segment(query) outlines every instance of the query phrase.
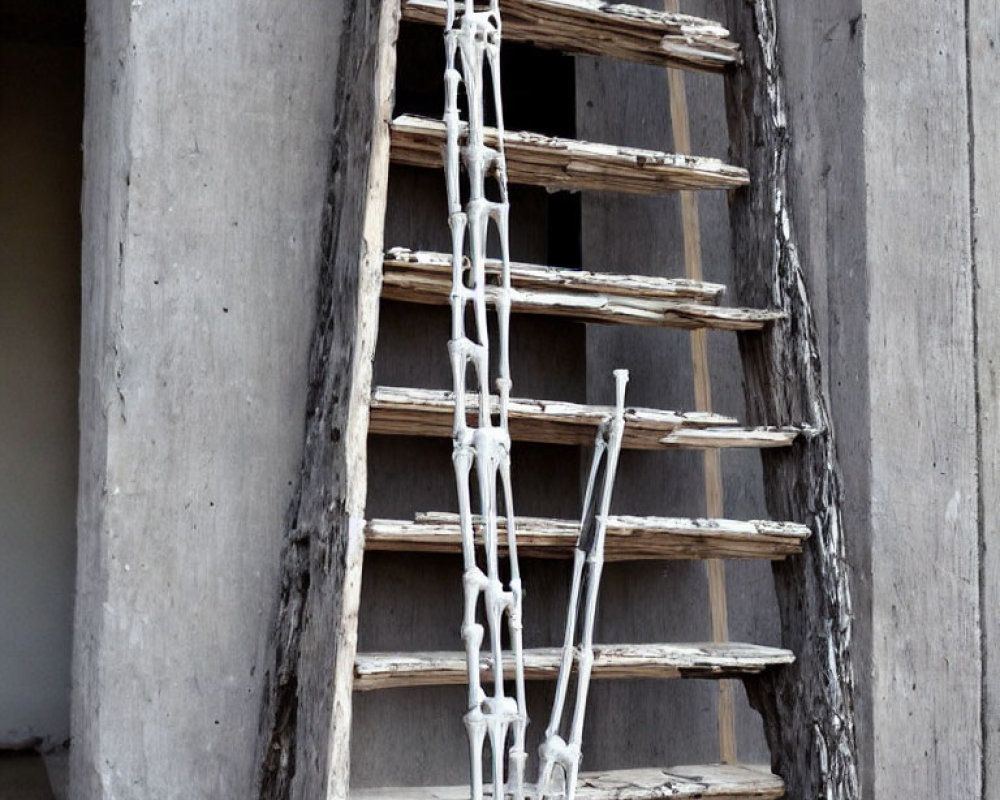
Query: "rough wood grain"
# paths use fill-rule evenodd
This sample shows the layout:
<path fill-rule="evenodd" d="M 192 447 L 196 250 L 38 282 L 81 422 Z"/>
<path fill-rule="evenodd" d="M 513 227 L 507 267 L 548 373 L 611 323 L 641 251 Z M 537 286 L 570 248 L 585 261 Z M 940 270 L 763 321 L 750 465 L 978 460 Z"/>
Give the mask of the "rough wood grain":
<path fill-rule="evenodd" d="M 549 190 L 596 190 L 643 194 L 660 194 L 685 189 L 727 189 L 747 184 L 747 171 L 713 158 L 680 155 L 648 150 L 545 136 L 530 132 L 509 130 L 503 135 L 509 181 L 513 183 L 541 186 Z M 441 168 L 446 127 L 439 121 L 405 114 L 393 120 L 391 157 L 394 162 L 420 167 Z M 486 144 L 495 146 L 497 141 L 495 129 L 486 129 Z"/>
<path fill-rule="evenodd" d="M 338 800 L 347 797 L 351 716 L 352 663 L 356 645 L 363 521 L 367 479 L 366 442 L 373 352 L 376 338 L 389 158 L 389 131 L 399 11 L 395 0 L 363 0 L 347 7 L 342 37 L 337 97 L 339 101 L 329 160 L 315 329 L 311 348 L 304 453 L 296 495 L 289 509 L 282 565 L 282 592 L 273 634 L 274 662 L 270 690 L 261 713 L 259 795 L 260 800 L 331 798 Z"/>
<path fill-rule="evenodd" d="M 697 193 L 682 190 L 679 195 L 681 209 L 684 250 L 685 274 L 688 279 L 701 280 L 703 276 L 701 245 L 701 228 Z M 673 135 L 673 148 L 677 153 L 692 153 L 690 123 L 684 74 L 680 69 L 667 69 L 671 123 Z M 728 607 L 726 588 L 725 564 L 714 557 L 705 564 L 708 578 L 713 641 L 721 642 L 729 639 Z M 690 338 L 696 411 L 708 412 L 712 411 L 712 392 L 708 353 L 708 338 L 705 329 L 693 330 Z M 720 761 L 731 765 L 737 761 L 734 688 L 732 682 L 720 682 L 717 708 Z M 705 449 L 702 453 L 706 516 L 718 518 L 723 516 L 723 485 L 721 455 L 719 449 Z M 664 11 L 676 14 L 680 9 L 678 0 L 664 0 Z"/>
<path fill-rule="evenodd" d="M 703 519 L 658 517 L 610 516 L 607 521 L 605 560 L 610 561 L 627 561 L 652 559 L 757 558 L 774 559 L 800 552 L 803 540 L 810 533 L 807 527 L 796 524 L 754 520 Z M 414 521 L 373 519 L 365 527 L 365 549 L 371 551 L 387 551 L 460 553 L 461 538 L 457 515 L 444 512 L 429 512 L 417 515 Z M 521 557 L 570 558 L 575 548 L 579 529 L 579 521 L 545 518 L 517 517 L 518 551 Z"/>
<path fill-rule="evenodd" d="M 723 765 L 672 766 L 664 769 L 650 768 L 581 773 L 578 780 L 577 797 L 583 800 L 676 800 L 711 798 L 722 800 L 776 800 L 784 795 L 784 783 L 762 767 Z M 468 800 L 469 793 L 466 786 L 443 787 L 404 787 L 365 789 L 352 791 L 350 800 Z"/>
<path fill-rule="evenodd" d="M 1000 128 L 1000 55 L 995 36 L 1000 27 L 1000 6 L 988 0 L 974 0 L 968 5 L 969 45 L 973 140 L 972 233 L 975 294 L 979 456 L 979 582 L 982 635 L 982 676 L 983 798 L 1000 798 L 1000 578 L 1000 541 L 996 533 L 1000 528 L 1000 194 L 995 190 L 1000 183 L 1000 158 L 996 146 L 996 133 Z"/>
<path fill-rule="evenodd" d="M 681 68 L 705 71 L 719 71 L 740 61 L 738 46 L 726 39 L 728 31 L 718 23 L 680 14 L 668 14 L 638 6 L 594 0 L 504 0 L 501 4 L 504 39 L 508 41 L 528 41 L 539 47 L 559 50 L 572 54 L 598 55 L 660 66 L 673 65 Z M 444 0 L 404 0 L 403 19 L 444 26 L 446 5 Z"/>
<path fill-rule="evenodd" d="M 636 679 L 713 678 L 743 676 L 758 673 L 772 666 L 791 664 L 795 659 L 791 651 L 743 643 L 649 644 L 595 644 L 592 678 L 597 679 Z M 403 687 L 463 684 L 467 681 L 465 652 L 437 652 L 405 653 L 358 653 L 355 662 L 355 691 L 365 691 Z M 525 679 L 534 681 L 555 680 L 558 674 L 562 648 L 527 648 L 524 652 Z M 482 659 L 482 681 L 491 681 L 488 661 Z M 513 674 L 513 659 L 504 658 L 505 677 Z"/>
<path fill-rule="evenodd" d="M 780 318 L 781 313 L 766 310 L 727 308 L 686 301 L 645 297 L 636 287 L 630 286 L 620 275 L 617 284 L 622 293 L 615 294 L 590 291 L 523 288 L 515 283 L 512 274 L 511 309 L 515 312 L 568 317 L 579 321 L 671 327 L 685 329 L 758 330 Z M 432 266 L 426 258 L 416 267 L 395 259 L 384 261 L 382 296 L 389 299 L 436 305 L 448 305 L 452 286 L 450 262 Z M 487 299 L 492 302 L 498 289 L 487 288 Z M 646 278 L 643 282 L 649 284 L 655 283 L 655 279 Z M 545 268 L 535 267 L 535 274 Z"/>
<path fill-rule="evenodd" d="M 727 0 L 728 19 L 744 54 L 746 68 L 728 77 L 726 91 L 733 156 L 750 167 L 751 186 L 730 196 L 736 272 L 735 291 L 741 302 L 774 301 L 789 314 L 787 320 L 760 334 L 740 334 L 749 419 L 759 423 L 806 422 L 813 430 L 785 452 L 771 451 L 763 456 L 768 509 L 776 518 L 804 521 L 813 531 L 801 557 L 774 564 L 775 585 L 782 619 L 782 643 L 797 655 L 796 665 L 747 681 L 751 701 L 763 714 L 775 771 L 784 777 L 791 797 L 845 800 L 859 797 L 854 720 L 854 681 L 851 657 L 852 612 L 841 517 L 841 492 L 832 431 L 824 397 L 813 317 L 792 230 L 787 189 L 788 136 L 778 60 L 774 0 Z"/>
<path fill-rule="evenodd" d="M 633 449 L 695 448 L 704 447 L 780 447 L 789 445 L 800 433 L 799 428 L 742 428 L 735 425 L 736 420 L 721 415 L 670 411 L 632 407 L 625 412 L 626 426 L 622 447 Z M 421 436 L 451 436 L 455 404 L 450 391 L 394 387 L 377 387 L 371 398 L 370 433 Z M 562 444 L 591 444 L 597 427 L 613 411 L 610 407 L 565 402 L 512 398 L 509 407 L 510 431 L 515 440 Z M 471 414 L 478 408 L 478 397 L 469 394 L 465 402 Z"/>
<path fill-rule="evenodd" d="M 594 293 L 626 298 L 680 299 L 702 303 L 717 303 L 726 290 L 723 284 L 689 280 L 685 278 L 667 278 L 638 274 L 625 274 L 553 267 L 513 262 L 510 266 L 511 283 L 516 288 L 589 294 Z M 385 271 L 397 269 L 415 273 L 424 272 L 434 275 L 451 270 L 451 254 L 411 250 L 396 246 L 387 252 L 383 263 Z M 492 280 L 499 279 L 499 261 L 487 258 L 486 271 Z"/>

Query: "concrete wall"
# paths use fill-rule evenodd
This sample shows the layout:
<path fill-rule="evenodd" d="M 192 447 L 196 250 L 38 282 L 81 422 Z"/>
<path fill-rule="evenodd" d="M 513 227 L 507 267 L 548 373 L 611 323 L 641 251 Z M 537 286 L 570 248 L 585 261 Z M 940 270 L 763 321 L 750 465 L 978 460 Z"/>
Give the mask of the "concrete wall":
<path fill-rule="evenodd" d="M 73 720 L 72 796 L 78 798 L 248 798 L 256 774 L 255 745 L 261 694 L 270 664 L 264 662 L 265 642 L 274 611 L 283 520 L 301 458 L 307 354 L 314 307 L 318 245 L 337 71 L 341 4 L 251 2 L 110 4 L 94 0 L 88 10 L 85 146 L 80 491 Z"/>
<path fill-rule="evenodd" d="M 886 798 L 930 793 L 950 797 L 998 797 L 997 754 L 997 593 L 996 547 L 998 435 L 995 366 L 999 288 L 996 282 L 995 182 L 997 165 L 992 142 L 997 123 L 996 40 L 1000 30 L 995 8 L 958 2 L 893 4 L 845 2 L 781 4 L 782 55 L 789 91 L 795 174 L 796 219 L 816 308 L 845 484 L 846 517 L 855 590 L 860 750 L 865 797 Z"/>
<path fill-rule="evenodd" d="M 69 737 L 70 669 L 78 438 L 77 411 L 79 335 L 79 185 L 81 173 L 80 132 L 82 115 L 83 47 L 7 40 L 0 42 L 0 236 L 0 558 L 0 748 L 38 740 L 46 750 L 63 744 Z"/>

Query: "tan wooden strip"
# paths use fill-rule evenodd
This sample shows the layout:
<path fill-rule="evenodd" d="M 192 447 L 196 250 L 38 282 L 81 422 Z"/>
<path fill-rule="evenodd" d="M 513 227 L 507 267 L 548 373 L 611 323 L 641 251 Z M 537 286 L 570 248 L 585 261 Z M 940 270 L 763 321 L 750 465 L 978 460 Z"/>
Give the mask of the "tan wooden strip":
<path fill-rule="evenodd" d="M 746 185 L 748 178 L 746 171 L 713 158 L 689 156 L 546 136 L 534 133 L 505 131 L 504 140 L 508 177 L 511 182 L 542 186 L 550 190 L 574 190 L 589 189 L 640 194 L 660 194 L 685 189 L 725 189 Z M 391 157 L 394 162 L 436 169 L 442 167 L 442 149 L 445 143 L 445 126 L 441 121 L 404 114 L 393 121 Z M 496 146 L 497 138 L 495 129 L 486 129 L 486 144 Z"/>
<path fill-rule="evenodd" d="M 705 797 L 720 800 L 776 800 L 784 796 L 784 783 L 764 766 L 726 765 L 712 764 L 658 768 L 646 768 L 580 773 L 575 796 L 583 800 L 698 800 Z M 470 800 L 469 785 L 440 787 L 402 787 L 359 789 L 352 790 L 349 800 Z M 527 796 L 534 797 L 533 787 L 528 787 Z"/>
<path fill-rule="evenodd" d="M 573 54 L 597 55 L 659 66 L 673 65 L 685 69 L 717 72 L 740 62 L 739 48 L 728 39 L 729 32 L 719 23 L 679 14 L 667 14 L 638 6 L 594 0 L 501 0 L 504 41 L 529 41 L 537 46 Z M 403 7 L 404 19 L 443 26 L 445 19 L 445 0 L 405 0 Z"/>
<path fill-rule="evenodd" d="M 800 431 L 795 428 L 739 428 L 734 419 L 720 415 L 629 407 L 625 413 L 626 426 L 622 446 L 629 449 L 672 449 L 774 447 L 790 445 Z M 373 392 L 370 410 L 369 432 L 377 434 L 451 437 L 454 411 L 453 393 L 449 391 L 399 387 L 377 387 Z M 567 445 L 591 444 L 597 428 L 612 412 L 611 407 L 555 401 L 513 398 L 509 401 L 509 430 L 515 440 Z M 470 414 L 477 413 L 479 395 L 469 394 L 465 400 Z M 497 399 L 493 397 L 493 413 L 497 411 Z"/>
<path fill-rule="evenodd" d="M 733 677 L 759 673 L 768 667 L 790 664 L 795 658 L 789 650 L 742 643 L 650 644 L 595 644 L 592 677 L 596 679 L 656 679 Z M 403 687 L 466 684 L 466 656 L 464 652 L 429 651 L 425 652 L 399 652 L 359 653 L 355 660 L 355 691 L 363 691 Z M 561 647 L 529 648 L 524 650 L 525 677 L 529 680 L 556 680 L 561 660 Z M 493 680 L 485 654 L 481 665 L 483 681 Z M 504 659 L 504 676 L 513 675 L 513 660 Z"/>
<path fill-rule="evenodd" d="M 549 290 L 564 292 L 595 293 L 631 298 L 680 299 L 703 303 L 717 303 L 727 288 L 723 284 L 694 281 L 683 278 L 666 278 L 637 274 L 604 273 L 513 262 L 510 266 L 511 283 L 515 288 Z M 446 271 L 450 278 L 451 254 L 411 250 L 401 247 L 394 247 L 385 254 L 384 265 L 387 271 L 391 268 L 416 272 L 426 272 L 436 275 Z M 500 261 L 492 259 L 486 259 L 486 274 L 495 280 L 500 278 Z"/>
<path fill-rule="evenodd" d="M 700 221 L 697 195 L 689 191 L 681 191 L 680 198 L 685 259 L 685 276 L 692 280 L 701 280 L 703 276 Z M 674 151 L 687 154 L 692 152 L 684 73 L 671 67 L 667 72 Z M 713 642 L 728 641 L 728 614 L 724 563 L 717 558 L 707 562 Z M 705 330 L 694 330 L 691 335 L 691 341 L 695 402 L 695 408 L 700 411 L 711 411 L 712 399 L 707 337 Z M 735 702 L 732 683 L 724 682 L 719 685 L 718 722 L 721 761 L 728 764 L 736 763 Z M 710 448 L 703 450 L 704 483 L 707 516 L 723 517 L 723 488 L 720 450 Z M 664 0 L 664 12 L 679 13 L 679 0 Z"/>
<path fill-rule="evenodd" d="M 749 521 L 655 517 L 611 516 L 607 522 L 605 557 L 606 561 L 627 561 L 657 559 L 684 560 L 710 557 L 779 559 L 801 551 L 803 540 L 809 535 L 809 528 L 797 524 L 753 520 Z M 457 513 L 430 512 L 417 515 L 414 521 L 374 519 L 366 525 L 366 549 L 431 553 L 459 553 L 461 548 L 461 535 Z M 517 517 L 516 524 L 519 555 L 523 557 L 566 558 L 571 556 L 576 544 L 579 525 L 577 521 L 543 518 Z M 481 529 L 476 526 L 477 541 L 481 543 Z"/>
<path fill-rule="evenodd" d="M 781 314 L 766 310 L 727 308 L 680 300 L 619 295 L 608 293 L 517 288 L 512 289 L 512 310 L 516 312 L 568 317 L 580 321 L 680 328 L 685 329 L 758 330 L 781 318 Z M 448 305 L 452 286 L 451 266 L 447 264 L 433 269 L 422 263 L 419 268 L 387 261 L 384 266 L 382 296 L 388 299 L 439 305 Z M 499 289 L 487 288 L 487 297 Z"/>

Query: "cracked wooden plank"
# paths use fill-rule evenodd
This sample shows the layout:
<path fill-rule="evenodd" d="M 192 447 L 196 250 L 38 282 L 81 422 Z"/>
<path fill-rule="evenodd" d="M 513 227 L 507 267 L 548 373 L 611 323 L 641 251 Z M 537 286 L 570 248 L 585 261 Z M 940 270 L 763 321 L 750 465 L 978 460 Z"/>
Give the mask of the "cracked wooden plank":
<path fill-rule="evenodd" d="M 801 551 L 803 540 L 810 534 L 807 527 L 793 523 L 752 520 L 705 519 L 625 516 L 610 516 L 607 521 L 605 555 L 606 561 L 627 561 L 657 559 L 750 558 L 779 559 Z M 368 522 L 365 531 L 365 549 L 375 551 L 398 551 L 424 553 L 459 553 L 462 546 L 458 515 L 444 512 L 428 512 L 416 515 L 414 521 L 374 519 Z M 576 545 L 579 526 L 577 521 L 546 518 L 516 517 L 518 552 L 521 557 L 550 558 L 570 558 Z M 476 527 L 477 542 L 481 542 L 481 530 Z"/>
<path fill-rule="evenodd" d="M 717 303 L 726 290 L 726 285 L 682 278 L 665 278 L 646 275 L 591 271 L 512 262 L 510 266 L 511 283 L 515 288 L 614 295 L 615 297 L 681 299 L 702 303 Z M 384 268 L 436 274 L 451 269 L 451 254 L 409 250 L 403 247 L 394 247 L 387 252 L 384 259 Z M 486 273 L 493 281 L 499 278 L 500 262 L 495 259 L 486 259 Z"/>
<path fill-rule="evenodd" d="M 739 47 L 728 39 L 728 30 L 719 23 L 683 14 L 661 12 L 639 6 L 595 0 L 502 0 L 500 4 L 503 21 L 503 33 L 505 41 L 526 41 L 542 48 L 559 50 L 566 53 L 602 56 L 658 66 L 669 66 L 698 71 L 719 72 L 741 62 Z M 442 28 L 445 21 L 445 0 L 404 0 L 403 11 L 404 20 L 434 24 Z"/>
<path fill-rule="evenodd" d="M 737 426 L 735 419 L 720 415 L 631 407 L 626 409 L 623 447 L 629 449 L 686 449 L 706 447 L 777 447 L 789 445 L 801 433 L 798 428 L 744 428 Z M 450 391 L 399 387 L 378 387 L 373 391 L 369 432 L 377 434 L 451 437 L 454 413 L 453 395 Z M 592 444 L 597 427 L 614 411 L 610 406 L 588 405 L 567 402 L 511 398 L 509 412 L 510 433 L 515 440 L 567 445 Z M 478 408 L 478 395 L 468 394 L 465 402 L 471 414 Z M 704 429 L 708 432 L 699 437 L 698 429 Z"/>
<path fill-rule="evenodd" d="M 794 663 L 792 651 L 752 644 L 727 642 L 723 643 L 659 643 L 594 645 L 593 679 L 655 679 L 740 677 L 759 673 L 769 668 Z M 426 652 L 398 652 L 358 653 L 355 662 L 355 691 L 366 691 L 405 687 L 466 684 L 467 661 L 465 652 L 430 651 Z M 525 648 L 524 653 L 525 679 L 534 681 L 556 680 L 563 650 L 559 647 L 544 648 Z M 488 683 L 493 679 L 488 660 L 481 660 L 482 680 Z M 504 676 L 513 675 L 513 659 L 504 657 Z"/>
<path fill-rule="evenodd" d="M 579 283 L 570 291 L 548 288 L 540 290 L 519 285 L 512 273 L 511 309 L 516 312 L 568 317 L 577 321 L 667 327 L 686 329 L 758 330 L 782 317 L 781 313 L 767 310 L 721 307 L 683 300 L 643 296 L 641 290 L 620 279 L 616 286 L 620 293 L 579 290 Z M 384 262 L 382 294 L 384 298 L 424 304 L 445 305 L 449 303 L 452 286 L 450 257 L 432 253 L 433 261 L 424 254 L 416 254 L 425 257 L 416 265 L 399 258 L 387 258 Z M 486 291 L 487 300 L 492 302 L 500 287 L 488 287 Z M 545 267 L 534 267 L 535 276 Z M 653 284 L 655 280 L 645 279 L 642 283 Z M 675 283 L 662 278 L 661 284 Z"/>
<path fill-rule="evenodd" d="M 655 768 L 644 768 L 581 773 L 578 781 L 576 795 L 580 800 L 698 800 L 705 797 L 720 800 L 776 800 L 784 795 L 784 784 L 780 778 L 772 774 L 764 767 L 712 764 Z M 352 790 L 350 800 L 469 800 L 468 786 L 370 788 Z M 534 796 L 531 786 L 527 795 Z"/>
<path fill-rule="evenodd" d="M 686 189 L 728 189 L 746 185 L 748 178 L 746 171 L 713 158 L 683 155 L 540 135 L 535 133 L 506 131 L 503 138 L 510 182 L 541 186 L 551 191 L 587 189 L 642 194 L 661 194 Z M 404 114 L 393 121 L 391 155 L 393 162 L 421 167 L 441 168 L 446 126 L 441 121 Z M 497 146 L 496 129 L 486 128 L 485 136 L 486 145 Z"/>

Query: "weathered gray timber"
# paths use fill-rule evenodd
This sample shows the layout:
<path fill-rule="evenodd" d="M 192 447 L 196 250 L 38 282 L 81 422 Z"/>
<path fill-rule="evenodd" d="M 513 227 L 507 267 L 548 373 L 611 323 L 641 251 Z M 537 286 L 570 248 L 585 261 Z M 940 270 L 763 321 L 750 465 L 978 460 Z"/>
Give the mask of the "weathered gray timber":
<path fill-rule="evenodd" d="M 253 797 L 255 735 L 265 681 L 267 629 L 277 601 L 281 522 L 301 456 L 308 349 L 314 302 L 319 229 L 336 81 L 342 11 L 335 5 L 294 1 L 279 8 L 270 0 L 222 0 L 213 4 L 91 2 L 88 7 L 83 190 L 81 436 L 70 796 L 84 800 L 143 797 L 182 800 Z"/>
<path fill-rule="evenodd" d="M 352 665 L 356 648 L 367 477 L 368 410 L 377 327 L 388 173 L 389 126 L 393 89 L 398 13 L 396 0 L 370 0 L 348 4 L 343 26 L 333 138 L 328 163 L 326 203 L 321 234 L 318 305 L 311 352 L 304 452 L 299 482 L 288 515 L 282 562 L 280 606 L 272 637 L 275 663 L 261 718 L 259 798 L 346 798 L 349 782 Z"/>
<path fill-rule="evenodd" d="M 645 768 L 581 773 L 577 793 L 579 800 L 703 800 L 708 797 L 717 800 L 776 800 L 784 795 L 782 780 L 763 769 L 743 766 L 699 765 L 661 768 Z M 469 800 L 468 786 L 429 787 L 379 788 L 352 792 L 350 800 Z"/>
<path fill-rule="evenodd" d="M 924 795 L 980 797 L 982 774 L 982 673 L 978 503 L 974 285 L 971 226 L 968 31 L 976 10 L 962 0 L 923 0 L 904 9 L 896 4 L 866 3 L 864 22 L 865 127 L 868 249 L 871 499 L 870 503 L 875 798 Z M 980 133 L 987 148 L 996 134 L 988 126 Z M 982 98 L 982 109 L 995 108 L 996 98 Z M 976 180 L 977 189 L 990 192 L 988 180 Z M 907 419 L 920 419 L 917 432 L 908 426 Z M 913 53 L 920 53 L 920 66 L 914 70 Z"/>
<path fill-rule="evenodd" d="M 979 601 L 981 617 L 982 677 L 983 797 L 987 800 L 1000 798 L 1000 192 L 1000 158 L 997 153 L 996 134 L 1000 129 L 1000 55 L 996 39 L 1000 24 L 1000 6 L 988 0 L 974 0 L 967 5 L 972 147 L 972 251 L 975 300 L 976 380 L 979 448 L 978 457 L 979 479 Z"/>
<path fill-rule="evenodd" d="M 728 0 L 729 22 L 745 57 L 744 68 L 729 75 L 726 90 L 733 158 L 747 166 L 752 177 L 749 188 L 731 195 L 735 295 L 744 303 L 768 298 L 786 312 L 788 318 L 765 333 L 740 336 L 749 419 L 759 422 L 806 423 L 814 429 L 783 453 L 763 453 L 766 498 L 770 514 L 807 523 L 813 531 L 801 557 L 773 564 L 782 628 L 782 644 L 797 654 L 796 664 L 746 681 L 751 703 L 762 712 L 775 771 L 784 778 L 790 797 L 859 798 L 853 704 L 854 682 L 851 659 L 852 612 L 841 517 L 841 490 L 832 429 L 823 390 L 813 317 L 795 243 L 786 182 L 788 139 L 783 90 L 778 61 L 775 10 L 772 0 Z"/>

